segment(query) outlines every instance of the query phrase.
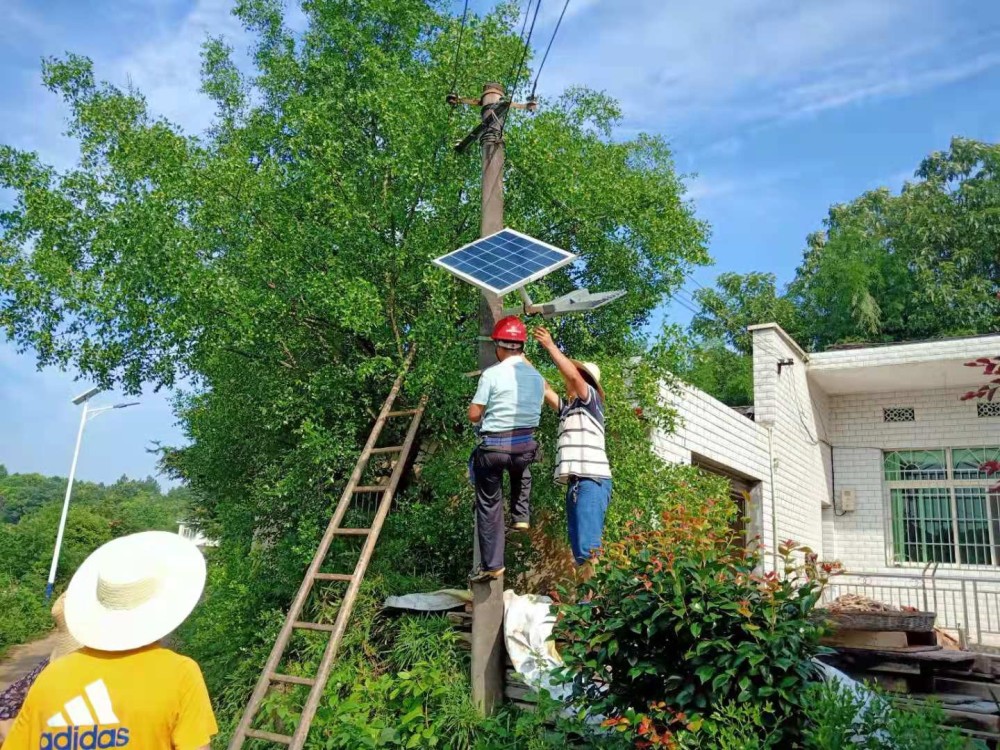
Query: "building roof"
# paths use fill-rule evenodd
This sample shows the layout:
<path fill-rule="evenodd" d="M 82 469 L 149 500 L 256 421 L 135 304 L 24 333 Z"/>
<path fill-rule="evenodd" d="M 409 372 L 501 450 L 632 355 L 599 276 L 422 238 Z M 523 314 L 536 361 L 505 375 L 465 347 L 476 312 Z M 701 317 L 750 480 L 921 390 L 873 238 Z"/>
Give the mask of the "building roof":
<path fill-rule="evenodd" d="M 957 336 L 937 337 L 930 339 L 883 342 L 853 342 L 830 345 L 823 352 L 827 352 L 899 346 L 939 342 L 961 341 L 992 338 L 1000 335 L 1000 333 L 988 333 Z"/>
<path fill-rule="evenodd" d="M 829 394 L 918 390 L 936 388 L 949 388 L 960 389 L 981 384 L 984 379 L 981 368 L 965 367 L 966 363 L 977 358 L 1000 356 L 1000 334 L 983 335 L 832 350 L 811 355 L 808 364 L 808 373 L 811 380 Z"/>

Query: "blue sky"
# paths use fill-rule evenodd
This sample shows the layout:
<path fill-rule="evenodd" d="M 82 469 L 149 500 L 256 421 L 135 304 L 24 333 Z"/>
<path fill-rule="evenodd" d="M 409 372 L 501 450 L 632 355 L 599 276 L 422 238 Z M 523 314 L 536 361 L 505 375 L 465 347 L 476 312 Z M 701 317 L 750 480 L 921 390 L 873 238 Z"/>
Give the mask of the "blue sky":
<path fill-rule="evenodd" d="M 679 170 L 692 176 L 687 183 L 700 215 L 712 225 L 711 251 L 716 265 L 697 271 L 678 300 L 664 308 L 666 318 L 687 322 L 686 295 L 724 271 L 772 270 L 783 283 L 792 278 L 808 233 L 820 227 L 828 206 L 880 185 L 898 189 L 927 152 L 946 148 L 952 135 L 1000 141 L 1000 3 L 963 0 L 573 0 L 538 87 L 542 95 L 552 95 L 574 82 L 605 90 L 621 99 L 625 117 L 620 136 L 644 130 L 664 134 L 673 145 Z M 39 58 L 71 51 L 92 57 L 99 76 L 118 84 L 134 83 L 147 97 L 151 109 L 195 132 L 208 124 L 212 109 L 199 92 L 199 47 L 207 32 L 224 35 L 239 48 L 247 39 L 228 13 L 232 0 L 3 0 L 0 52 L 0 142 L 35 151 L 60 168 L 74 162 L 74 144 L 62 136 L 64 113 L 59 102 L 39 85 Z M 66 474 L 79 415 L 69 399 L 86 388 L 68 373 L 35 370 L 33 359 L 0 342 L 0 461 L 12 470 Z M 168 394 L 144 394 L 141 407 L 104 414 L 89 424 L 78 474 L 83 478 L 111 482 L 123 473 L 142 477 L 155 471 L 150 442 L 177 443 L 184 439 L 171 413 Z M 546 43 L 562 0 L 543 0 L 535 47 Z M 471 0 L 472 10 L 483 10 L 492 0 Z M 109 393 L 94 401 L 114 403 L 119 396 Z"/>

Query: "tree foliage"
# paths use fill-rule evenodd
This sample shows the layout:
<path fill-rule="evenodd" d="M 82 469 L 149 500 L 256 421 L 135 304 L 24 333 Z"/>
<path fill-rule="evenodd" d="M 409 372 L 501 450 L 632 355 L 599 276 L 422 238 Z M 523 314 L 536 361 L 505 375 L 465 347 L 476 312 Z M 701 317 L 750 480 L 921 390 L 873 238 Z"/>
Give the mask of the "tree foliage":
<path fill-rule="evenodd" d="M 740 406 L 753 404 L 752 361 L 752 337 L 747 327 L 758 323 L 777 322 L 794 336 L 799 330 L 799 312 L 792 300 L 778 289 L 775 274 L 756 272 L 740 274 L 730 272 L 718 275 L 715 288 L 700 288 L 693 295 L 701 307 L 689 325 L 688 335 L 674 334 L 676 357 L 675 373 L 682 380 L 714 396 L 727 405 Z"/>
<path fill-rule="evenodd" d="M 779 292 L 774 273 L 751 272 L 746 274 L 728 273 L 720 274 L 716 280 L 716 288 L 703 288 L 696 291 L 693 296 L 702 308 L 691 321 L 690 329 L 693 334 L 709 341 L 722 341 L 739 354 L 751 354 L 752 342 L 748 327 L 755 324 L 777 321 L 791 333 L 798 328 L 796 307 L 791 300 Z"/>
<path fill-rule="evenodd" d="M 38 635 L 51 625 L 48 609 L 43 599 L 67 482 L 65 478 L 26 474 L 8 473 L 5 468 L 0 474 L 0 600 L 0 651 Z M 187 488 L 179 487 L 163 494 L 154 478 L 132 480 L 124 476 L 111 485 L 80 481 L 75 483 L 56 575 L 57 590 L 62 589 L 85 558 L 98 547 L 116 537 L 147 530 L 177 531 L 177 521 L 187 515 L 192 496 Z"/>
<path fill-rule="evenodd" d="M 168 465 L 202 491 L 210 514 L 246 545 L 252 528 L 269 527 L 280 536 L 327 506 L 330 486 L 345 474 L 405 349 L 416 344 L 421 354 L 412 387 L 432 394 L 432 429 L 455 423 L 474 363 L 477 293 L 427 262 L 478 234 L 479 159 L 454 153 L 449 145 L 474 125 L 478 114 L 444 105 L 458 34 L 457 21 L 421 0 L 305 3 L 310 25 L 300 36 L 286 29 L 277 2 L 246 0 L 235 11 L 256 37 L 253 75 L 242 72 L 221 40 L 206 43 L 203 90 L 214 99 L 219 114 L 210 132 L 191 137 L 149 112 L 140 93 L 97 83 L 90 61 L 74 56 L 45 62 L 44 83 L 70 105 L 70 132 L 81 144 L 79 167 L 59 175 L 33 155 L 6 148 L 0 152 L 0 184 L 14 192 L 16 206 L 0 218 L 0 324 L 21 347 L 36 350 L 40 363 L 72 366 L 104 385 L 169 387 L 185 376 L 196 384 L 179 404 L 192 446 L 168 455 Z M 581 286 L 628 289 L 628 296 L 600 314 L 565 319 L 558 336 L 572 351 L 594 357 L 638 354 L 643 343 L 636 332 L 691 264 L 705 262 L 704 229 L 693 217 L 664 141 L 646 136 L 624 141 L 609 138 L 620 112 L 609 97 L 579 88 L 546 102 L 536 117 L 512 115 L 505 130 L 509 153 L 507 223 L 579 253 L 581 262 L 540 282 L 531 291 L 541 299 Z M 462 58 L 478 62 L 460 69 L 458 89 L 475 92 L 485 79 L 504 80 L 520 52 L 510 7 L 472 20 L 464 35 Z"/>
<path fill-rule="evenodd" d="M 463 473 L 471 441 L 462 413 L 474 384 L 462 374 L 475 368 L 478 293 L 428 262 L 479 234 L 479 156 L 455 153 L 451 146 L 478 123 L 477 110 L 446 107 L 461 25 L 440 4 L 414 0 L 314 0 L 303 3 L 306 30 L 292 33 L 276 0 L 240 0 L 234 11 L 253 36 L 252 69 L 241 68 L 222 39 L 205 44 L 202 86 L 217 108 L 210 130 L 193 136 L 150 112 L 140 92 L 100 83 L 89 60 L 72 55 L 44 63 L 44 83 L 70 106 L 69 132 L 81 144 L 79 165 L 61 174 L 32 154 L 0 148 L 0 185 L 14 194 L 14 207 L 0 216 L 0 326 L 20 348 L 36 352 L 40 363 L 73 367 L 100 384 L 132 390 L 189 383 L 176 405 L 190 445 L 163 453 L 164 465 L 196 491 L 198 520 L 221 541 L 205 605 L 185 632 L 215 691 L 241 696 L 259 662 L 251 660 L 298 582 L 406 351 L 418 352 L 402 401 L 430 396 L 421 442 L 434 449 L 385 530 L 384 564 L 443 584 L 464 577 L 471 555 L 471 496 Z M 621 111 L 605 94 L 575 87 L 543 101 L 537 115 L 512 112 L 507 121 L 507 224 L 577 253 L 580 261 L 531 285 L 530 294 L 541 301 L 585 285 L 593 290 L 627 289 L 626 297 L 596 313 L 559 319 L 553 333 L 573 355 L 598 360 L 608 373 L 613 425 L 625 442 L 611 458 L 638 469 L 615 484 L 636 489 L 636 503 L 654 505 L 664 481 L 642 481 L 663 469 L 651 459 L 648 429 L 661 417 L 656 408 L 663 361 L 656 349 L 633 364 L 648 346 L 640 331 L 650 315 L 694 265 L 706 262 L 705 227 L 695 219 L 666 142 L 657 137 L 611 138 Z M 471 17 L 464 33 L 455 89 L 473 95 L 489 80 L 509 82 L 522 52 L 513 4 Z M 558 491 L 539 469 L 539 506 L 558 508 Z M 396 576 L 393 585 L 417 585 Z"/>
<path fill-rule="evenodd" d="M 846 341 L 897 341 L 991 332 L 1000 328 L 1000 254 L 996 253 L 1000 236 L 1000 145 L 955 138 L 947 152 L 936 152 L 924 159 L 911 182 L 896 197 L 885 189 L 868 192 L 849 204 L 831 207 L 824 231 L 811 236 L 802 263 L 789 290 L 802 314 L 805 344 L 815 348 Z"/>
<path fill-rule="evenodd" d="M 777 288 L 772 273 L 720 274 L 716 287 L 694 293 L 702 308 L 690 324 L 691 348 L 677 375 L 733 406 L 752 401 L 752 385 L 743 376 L 751 365 L 740 358 L 750 355 L 748 324 L 778 322 L 807 350 L 817 351 L 836 344 L 852 342 L 892 342 L 986 333 L 1000 329 L 1000 145 L 955 138 L 948 151 L 929 154 L 898 196 L 885 189 L 869 191 L 849 203 L 831 206 L 823 230 L 809 236 L 803 259 L 792 282 L 783 291 Z"/>

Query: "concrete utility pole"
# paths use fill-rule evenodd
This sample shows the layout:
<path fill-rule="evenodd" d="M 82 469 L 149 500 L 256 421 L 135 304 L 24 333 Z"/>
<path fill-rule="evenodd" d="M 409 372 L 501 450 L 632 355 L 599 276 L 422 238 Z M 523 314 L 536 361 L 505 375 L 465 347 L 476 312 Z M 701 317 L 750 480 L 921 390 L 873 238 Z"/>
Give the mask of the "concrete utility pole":
<path fill-rule="evenodd" d="M 474 703 L 484 715 L 491 715 L 502 699 L 503 683 L 503 656 L 505 652 L 503 638 L 504 606 L 503 598 L 504 580 L 502 576 L 488 581 L 472 583 L 473 605 L 471 672 L 472 695 Z M 505 113 L 497 117 L 496 106 L 503 99 L 503 89 L 499 84 L 487 83 L 483 89 L 481 112 L 484 129 L 480 139 L 482 155 L 482 189 L 481 236 L 484 237 L 504 229 L 504 196 L 503 173 L 505 153 L 501 127 Z M 496 362 L 495 348 L 489 338 L 497 321 L 502 317 L 502 299 L 497 295 L 483 290 L 480 300 L 479 321 L 480 332 L 478 367 L 483 370 Z M 478 569 L 481 558 L 476 532 L 474 569 Z"/>
<path fill-rule="evenodd" d="M 481 238 L 504 229 L 504 188 L 503 184 L 504 146 L 502 135 L 503 123 L 509 108 L 535 110 L 535 103 L 515 104 L 505 101 L 504 89 L 499 83 L 485 83 L 480 100 L 462 99 L 452 93 L 446 101 L 453 106 L 463 104 L 481 107 L 481 123 L 455 147 L 461 153 L 478 139 L 482 153 Z M 503 591 L 503 577 L 483 582 L 472 583 L 473 607 L 471 674 L 472 695 L 474 703 L 484 715 L 491 715 L 501 701 L 503 688 L 503 618 L 504 614 Z M 482 370 L 496 363 L 495 348 L 490 338 L 495 324 L 503 316 L 502 299 L 497 295 L 483 290 L 480 297 L 479 320 L 478 367 Z M 474 569 L 478 569 L 481 559 L 477 533 L 475 537 Z"/>
<path fill-rule="evenodd" d="M 502 101 L 504 92 L 501 85 L 494 83 L 485 83 L 481 100 L 482 133 L 480 137 L 482 160 L 481 237 L 493 234 L 504 228 L 504 192 L 503 175 L 505 151 L 502 135 L 502 124 L 506 113 L 497 114 L 497 106 Z M 489 338 L 497 321 L 502 317 L 502 301 L 500 297 L 487 291 L 482 291 L 480 301 L 480 332 L 478 367 L 482 370 L 496 363 L 495 348 Z"/>

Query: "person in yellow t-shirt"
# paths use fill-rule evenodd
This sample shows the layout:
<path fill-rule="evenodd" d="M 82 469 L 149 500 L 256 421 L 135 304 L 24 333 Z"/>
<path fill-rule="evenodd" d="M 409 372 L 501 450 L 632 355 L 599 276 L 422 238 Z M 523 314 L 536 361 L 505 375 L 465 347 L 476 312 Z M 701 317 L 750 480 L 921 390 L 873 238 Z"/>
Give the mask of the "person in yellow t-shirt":
<path fill-rule="evenodd" d="M 76 572 L 66 593 L 65 612 L 67 629 L 84 648 L 51 662 L 32 686 L 3 746 L 3 750 L 197 750 L 207 747 L 218 729 L 202 674 L 196 662 L 160 646 L 159 642 L 185 620 L 199 600 L 205 581 L 205 562 L 198 548 L 180 536 L 164 532 L 146 532 L 116 539 L 95 551 Z"/>

